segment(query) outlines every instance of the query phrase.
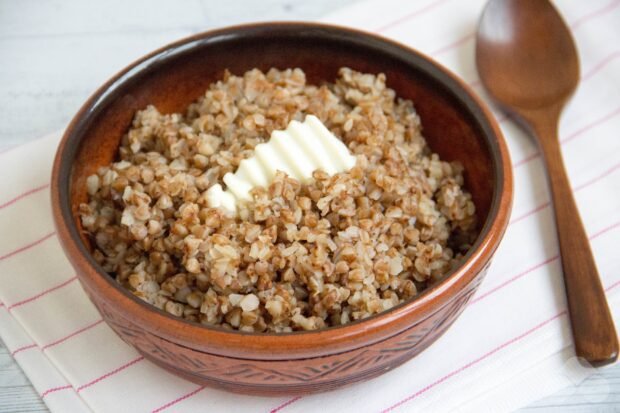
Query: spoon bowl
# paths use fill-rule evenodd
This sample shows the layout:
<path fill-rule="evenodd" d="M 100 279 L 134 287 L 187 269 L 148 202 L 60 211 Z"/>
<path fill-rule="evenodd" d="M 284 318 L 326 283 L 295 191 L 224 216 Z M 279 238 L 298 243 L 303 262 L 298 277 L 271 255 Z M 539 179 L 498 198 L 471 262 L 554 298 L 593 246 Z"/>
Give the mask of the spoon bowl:
<path fill-rule="evenodd" d="M 481 19 L 477 39 L 477 61 L 480 75 L 495 98 L 503 105 L 516 109 L 534 109 L 565 101 L 573 94 L 579 82 L 579 63 L 578 54 L 569 29 L 551 3 L 545 0 L 497 0 L 489 2 Z"/>
<path fill-rule="evenodd" d="M 618 339 L 586 233 L 580 218 L 563 162 L 558 133 L 559 117 L 564 106 L 579 84 L 579 61 L 578 52 L 568 27 L 549 0 L 491 0 L 485 8 L 479 24 L 476 47 L 476 63 L 482 83 L 492 96 L 536 137 L 546 165 L 554 208 L 567 298 L 576 353 L 591 365 L 598 366 L 616 362 L 618 355 Z"/>

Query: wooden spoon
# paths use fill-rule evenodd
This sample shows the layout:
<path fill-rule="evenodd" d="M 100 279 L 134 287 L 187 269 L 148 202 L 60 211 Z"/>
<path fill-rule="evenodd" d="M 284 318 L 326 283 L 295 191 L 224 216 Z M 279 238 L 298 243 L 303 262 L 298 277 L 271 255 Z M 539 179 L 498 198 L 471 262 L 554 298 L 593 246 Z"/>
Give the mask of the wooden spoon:
<path fill-rule="evenodd" d="M 558 135 L 559 118 L 563 108 L 579 84 L 579 58 L 571 33 L 559 14 L 548 0 L 491 0 L 486 6 L 479 24 L 476 46 L 476 62 L 482 83 L 492 96 L 536 137 L 547 168 L 555 212 L 556 226 L 559 239 L 566 291 L 576 353 L 592 365 L 597 366 L 613 363 L 618 358 L 618 339 L 589 244 L 587 235 L 582 224 L 563 163 Z"/>

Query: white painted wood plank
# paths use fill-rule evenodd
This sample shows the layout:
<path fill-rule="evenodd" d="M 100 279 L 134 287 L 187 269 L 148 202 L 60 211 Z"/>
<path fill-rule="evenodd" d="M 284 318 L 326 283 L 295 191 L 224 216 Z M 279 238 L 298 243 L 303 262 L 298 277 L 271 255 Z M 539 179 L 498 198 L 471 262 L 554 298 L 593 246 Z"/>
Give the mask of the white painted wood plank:
<path fill-rule="evenodd" d="M 139 57 L 161 46 L 192 33 L 191 29 L 175 29 L 158 32 L 138 33 L 117 33 L 51 37 L 20 37 L 8 39 L 0 39 L 0 55 L 6 64 L 0 64 L 0 140 L 6 146 L 29 140 L 64 127 L 88 96 L 101 84 L 116 72 Z"/>
<path fill-rule="evenodd" d="M 594 411 L 601 412 L 616 412 L 620 411 L 620 368 L 616 366 L 601 369 L 597 374 L 590 377 L 583 382 L 578 384 L 574 387 L 567 388 L 552 396 L 548 397 L 533 404 L 527 408 L 520 410 L 524 413 L 528 413 L 553 412 L 551 413 Z"/>
<path fill-rule="evenodd" d="M 315 20 L 348 4 L 354 3 L 360 0 L 263 0 L 251 2 L 244 0 L 227 0 L 224 6 L 219 2 L 215 0 L 200 0 L 204 10 L 206 17 L 216 25 L 230 25 L 257 21 L 278 20 Z"/>
<path fill-rule="evenodd" d="M 2 342 L 0 340 L 0 412 L 47 412 L 45 405 L 33 388 L 28 380 L 14 361 Z"/>
<path fill-rule="evenodd" d="M 21 0 L 17 1 L 0 1 L 0 38 L 36 37 L 45 36 L 65 36 L 98 33 L 121 33 L 139 32 L 143 33 L 205 25 L 206 21 L 202 6 L 199 0 L 167 1 L 131 0 L 133 1 L 119 0 L 93 1 L 72 0 Z"/>

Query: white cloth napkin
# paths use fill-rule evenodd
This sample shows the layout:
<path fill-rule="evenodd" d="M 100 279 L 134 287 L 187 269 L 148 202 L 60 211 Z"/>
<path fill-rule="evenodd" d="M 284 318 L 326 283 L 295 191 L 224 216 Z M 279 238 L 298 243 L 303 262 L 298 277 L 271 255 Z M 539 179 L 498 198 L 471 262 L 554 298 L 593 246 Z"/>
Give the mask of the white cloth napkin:
<path fill-rule="evenodd" d="M 315 411 L 336 412 L 411 410 L 509 411 L 577 382 L 593 372 L 574 363 L 552 212 L 542 164 L 533 141 L 501 113 L 497 113 L 514 161 L 515 199 L 512 221 L 492 266 L 475 299 L 445 335 L 415 359 L 376 379 L 329 393 L 303 397 L 264 398 L 234 395 L 202 387 L 171 375 L 147 361 L 117 337 L 102 320 L 82 290 L 57 241 L 50 213 L 48 185 L 52 160 L 59 138 L 58 133 L 0 154 L 0 335 L 52 412 L 270 411 L 297 412 Z M 582 59 L 582 84 L 562 118 L 560 132 L 568 171 L 616 321 L 620 321 L 620 208 L 620 141 L 617 134 L 620 123 L 620 25 L 620 1 L 599 0 L 586 2 L 566 1 L 556 3 L 574 31 Z M 484 1 L 430 0 L 409 1 L 373 0 L 336 12 L 325 20 L 379 32 L 426 52 L 468 81 L 482 95 L 473 60 L 473 35 Z"/>

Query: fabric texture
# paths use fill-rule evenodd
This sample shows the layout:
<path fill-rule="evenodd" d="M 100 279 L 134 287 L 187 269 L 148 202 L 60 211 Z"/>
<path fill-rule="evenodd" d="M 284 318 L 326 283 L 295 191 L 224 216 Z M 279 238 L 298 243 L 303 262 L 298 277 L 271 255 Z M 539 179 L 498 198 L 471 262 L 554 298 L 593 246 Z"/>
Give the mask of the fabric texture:
<path fill-rule="evenodd" d="M 304 412 L 319 409 L 329 412 L 388 411 L 510 411 L 571 385 L 575 385 L 594 371 L 574 362 L 553 214 L 541 157 L 532 139 L 502 113 L 494 109 L 510 149 L 515 175 L 515 199 L 510 225 L 488 274 L 472 302 L 447 333 L 419 356 L 381 377 L 329 393 L 303 397 L 265 398 L 235 395 L 199 386 L 174 376 L 147 361 L 120 339 L 103 321 L 83 291 L 56 238 L 49 205 L 50 169 L 60 136 L 59 132 L 0 154 L 0 272 L 0 336 L 52 412 L 123 412 L 260 411 Z M 564 158 L 616 323 L 620 320 L 620 255 L 616 253 L 620 238 L 620 141 L 616 133 L 620 125 L 620 25 L 620 1 L 598 0 L 586 2 L 562 1 L 556 3 L 572 30 L 582 58 L 582 82 L 561 120 L 560 133 Z M 460 1 L 452 0 L 370 0 L 334 13 L 323 21 L 351 26 L 378 33 L 423 51 L 459 75 L 488 101 L 477 77 L 474 61 L 474 32 L 485 0 Z"/>

